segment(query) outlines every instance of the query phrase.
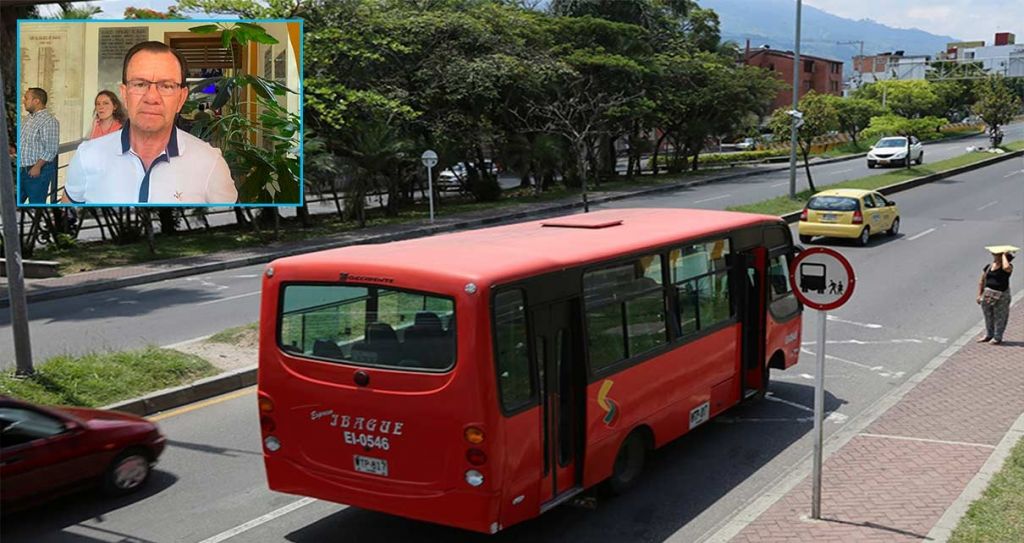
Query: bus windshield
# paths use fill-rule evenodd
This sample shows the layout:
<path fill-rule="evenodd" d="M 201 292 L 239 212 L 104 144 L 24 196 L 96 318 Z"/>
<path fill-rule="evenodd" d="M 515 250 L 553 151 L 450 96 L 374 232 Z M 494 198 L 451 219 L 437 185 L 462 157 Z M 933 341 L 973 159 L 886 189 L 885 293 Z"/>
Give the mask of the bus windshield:
<path fill-rule="evenodd" d="M 454 302 L 450 297 L 373 286 L 341 285 L 313 285 L 291 284 L 284 287 L 279 322 L 278 339 L 281 349 L 292 354 L 329 362 L 408 370 L 445 371 L 453 368 L 455 357 Z"/>

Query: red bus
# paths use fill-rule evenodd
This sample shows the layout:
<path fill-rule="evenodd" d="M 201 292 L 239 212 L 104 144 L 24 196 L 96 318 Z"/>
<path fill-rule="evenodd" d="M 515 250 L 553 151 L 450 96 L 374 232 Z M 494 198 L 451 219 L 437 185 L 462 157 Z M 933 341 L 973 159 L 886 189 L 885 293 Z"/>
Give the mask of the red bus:
<path fill-rule="evenodd" d="M 353 246 L 276 260 L 266 268 L 262 291 L 258 391 L 264 459 L 270 489 L 490 534 L 535 516 L 604 481 L 615 493 L 628 489 L 639 477 L 647 454 L 747 398 L 765 394 L 771 368 L 785 369 L 798 361 L 802 308 L 790 290 L 787 272 L 795 250 L 788 226 L 778 217 L 718 211 L 669 209 L 617 209 L 377 245 Z"/>

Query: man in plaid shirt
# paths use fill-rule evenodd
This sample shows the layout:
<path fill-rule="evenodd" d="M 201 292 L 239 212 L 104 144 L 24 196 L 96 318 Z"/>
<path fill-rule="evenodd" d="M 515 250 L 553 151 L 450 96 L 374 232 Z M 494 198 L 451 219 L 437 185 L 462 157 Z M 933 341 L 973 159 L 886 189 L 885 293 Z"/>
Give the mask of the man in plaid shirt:
<path fill-rule="evenodd" d="M 19 162 L 20 170 L 19 193 L 19 203 L 45 204 L 52 182 L 56 175 L 56 159 L 59 141 L 59 122 L 46 108 L 48 97 L 46 91 L 40 88 L 31 87 L 27 90 L 23 98 L 23 103 L 28 115 L 22 120 L 19 137 Z"/>

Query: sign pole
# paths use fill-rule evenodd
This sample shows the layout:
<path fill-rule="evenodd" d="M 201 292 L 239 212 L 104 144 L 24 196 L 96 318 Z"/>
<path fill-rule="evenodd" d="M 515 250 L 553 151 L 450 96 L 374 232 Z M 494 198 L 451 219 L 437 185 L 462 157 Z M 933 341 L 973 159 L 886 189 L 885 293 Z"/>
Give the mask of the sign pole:
<path fill-rule="evenodd" d="M 813 456 L 812 477 L 812 519 L 821 519 L 821 499 L 823 452 L 824 393 L 827 312 L 845 304 L 852 296 L 856 282 L 854 271 L 848 260 L 835 250 L 824 248 L 813 248 L 801 251 L 790 264 L 790 285 L 794 294 L 800 302 L 818 312 L 816 342 L 816 368 L 814 396 Z"/>
<path fill-rule="evenodd" d="M 824 401 L 825 344 L 827 312 L 819 309 L 818 313 L 816 349 L 816 372 L 814 398 L 814 426 L 813 430 L 814 450 L 812 501 L 812 519 L 820 519 L 820 512 L 822 477 L 823 435 Z"/>
<path fill-rule="evenodd" d="M 421 156 L 422 164 L 427 168 L 428 183 L 430 218 L 430 223 L 434 223 L 434 205 L 432 183 L 432 168 L 438 164 L 438 155 L 432 150 L 426 150 Z"/>
<path fill-rule="evenodd" d="M 432 183 L 432 168 L 428 166 L 427 168 L 428 180 L 429 205 L 430 221 L 432 224 L 434 221 L 434 207 Z"/>

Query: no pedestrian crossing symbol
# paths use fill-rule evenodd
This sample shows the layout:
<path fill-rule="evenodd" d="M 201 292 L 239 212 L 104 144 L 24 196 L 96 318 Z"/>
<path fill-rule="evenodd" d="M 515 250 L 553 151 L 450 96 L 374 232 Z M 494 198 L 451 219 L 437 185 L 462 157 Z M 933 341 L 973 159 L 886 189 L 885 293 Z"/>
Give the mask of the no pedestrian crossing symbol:
<path fill-rule="evenodd" d="M 851 298 L 856 283 L 856 279 L 851 265 L 841 254 L 831 249 L 819 247 L 805 250 L 793 261 L 790 271 L 790 280 L 791 286 L 798 299 L 807 306 L 822 311 L 838 308 Z"/>

